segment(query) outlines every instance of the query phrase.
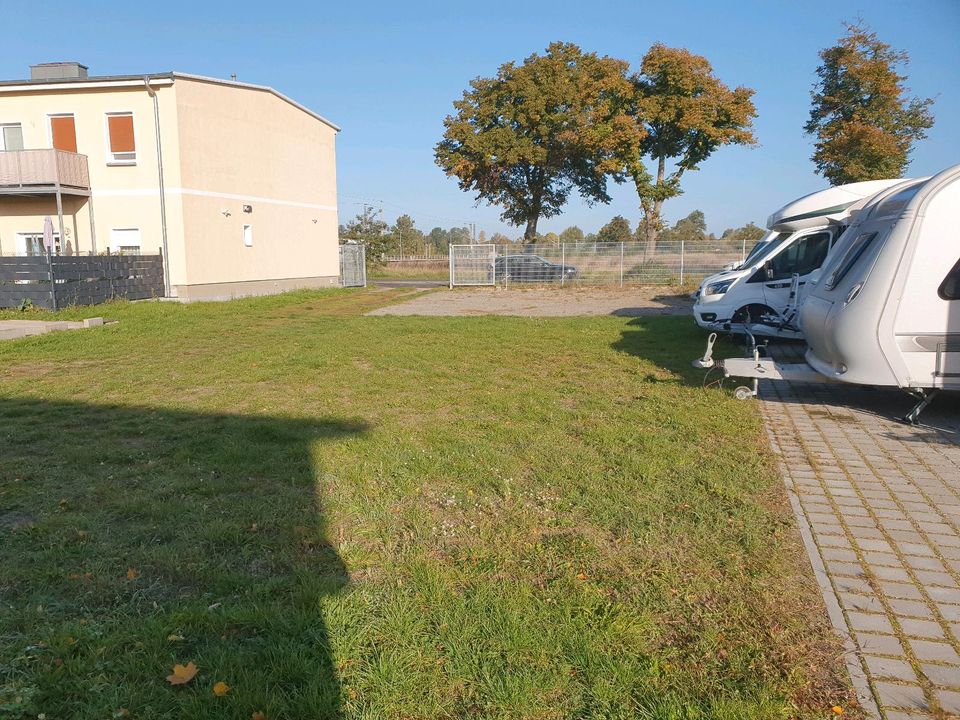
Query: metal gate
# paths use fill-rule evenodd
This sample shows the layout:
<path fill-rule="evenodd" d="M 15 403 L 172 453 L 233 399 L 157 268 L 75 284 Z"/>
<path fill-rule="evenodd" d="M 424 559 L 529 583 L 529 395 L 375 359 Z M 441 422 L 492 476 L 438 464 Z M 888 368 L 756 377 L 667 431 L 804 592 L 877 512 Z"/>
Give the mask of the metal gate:
<path fill-rule="evenodd" d="M 491 244 L 483 245 L 449 245 L 449 287 L 464 286 L 495 285 L 496 247 Z"/>
<path fill-rule="evenodd" d="M 340 276 L 341 287 L 366 287 L 365 246 L 360 243 L 347 243 L 339 246 Z"/>

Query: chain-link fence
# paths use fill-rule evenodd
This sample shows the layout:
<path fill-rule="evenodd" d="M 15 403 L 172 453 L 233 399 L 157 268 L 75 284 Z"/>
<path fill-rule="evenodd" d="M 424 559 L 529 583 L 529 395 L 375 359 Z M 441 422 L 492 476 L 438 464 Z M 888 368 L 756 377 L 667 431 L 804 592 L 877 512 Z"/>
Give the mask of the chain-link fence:
<path fill-rule="evenodd" d="M 679 285 L 699 283 L 705 277 L 742 262 L 747 249 L 742 245 L 735 247 L 726 244 L 670 242 L 633 242 L 615 243 L 584 242 L 522 245 L 450 245 L 450 285 L 511 285 L 532 283 L 610 285 Z"/>
<path fill-rule="evenodd" d="M 361 243 L 347 243 L 339 246 L 340 270 L 341 287 L 366 287 L 365 246 Z"/>

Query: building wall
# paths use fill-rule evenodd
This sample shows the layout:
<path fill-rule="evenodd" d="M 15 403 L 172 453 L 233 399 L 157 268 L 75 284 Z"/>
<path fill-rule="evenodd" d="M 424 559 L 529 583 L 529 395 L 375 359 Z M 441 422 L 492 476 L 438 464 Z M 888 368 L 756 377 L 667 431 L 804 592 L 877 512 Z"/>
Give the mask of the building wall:
<path fill-rule="evenodd" d="M 88 213 L 92 204 L 95 221 L 97 251 L 104 252 L 108 247 L 112 229 L 139 228 L 143 253 L 155 253 L 162 245 L 158 183 L 158 161 L 152 101 L 141 81 L 110 87 L 99 84 L 79 86 L 67 84 L 54 88 L 46 86 L 39 90 L 1 91 L 0 96 L 0 123 L 21 123 L 25 149 L 52 148 L 49 119 L 52 114 L 73 114 L 76 130 L 77 152 L 87 156 L 93 198 L 64 196 L 66 239 L 74 252 L 89 252 L 93 247 Z M 53 196 L 27 198 L 0 196 L 0 252 L 13 253 L 18 232 L 42 232 L 44 216 L 52 216 L 56 228 L 56 202 Z M 175 88 L 169 80 L 152 80 L 157 93 L 163 132 L 164 175 L 166 186 L 175 188 L 180 186 L 179 175 Z M 127 166 L 112 166 L 106 124 L 106 112 L 132 112 L 136 147 L 136 164 Z M 169 263 L 172 282 L 185 278 L 182 214 L 179 195 L 167 196 Z"/>
<path fill-rule="evenodd" d="M 178 293 L 192 297 L 225 297 L 336 283 L 339 273 L 334 128 L 270 92 L 226 84 L 176 78 L 176 92 L 186 270 L 185 288 L 178 288 Z M 243 225 L 251 225 L 252 245 L 245 246 Z"/>
<path fill-rule="evenodd" d="M 178 76 L 173 80 L 157 79 L 150 81 L 158 96 L 164 173 L 168 243 L 167 261 L 173 294 L 184 299 L 220 298 L 336 284 L 339 273 L 336 200 L 335 128 L 267 90 Z M 50 114 L 74 114 L 78 152 L 87 156 L 93 198 L 64 196 L 66 238 L 70 252 L 88 252 L 93 248 L 89 227 L 91 204 L 95 219 L 97 251 L 106 251 L 113 229 L 139 228 L 141 251 L 153 254 L 162 246 L 158 161 L 152 100 L 141 81 L 123 81 L 122 86 L 77 83 L 31 90 L 0 88 L 0 123 L 20 122 L 26 149 L 51 148 Z M 44 216 L 52 216 L 56 227 L 56 200 L 51 196 L 29 198 L 0 196 L 0 253 L 13 254 L 18 232 L 42 232 Z M 112 166 L 105 114 L 132 111 L 136 145 L 136 165 Z M 244 244 L 244 225 L 251 225 L 252 245 Z"/>

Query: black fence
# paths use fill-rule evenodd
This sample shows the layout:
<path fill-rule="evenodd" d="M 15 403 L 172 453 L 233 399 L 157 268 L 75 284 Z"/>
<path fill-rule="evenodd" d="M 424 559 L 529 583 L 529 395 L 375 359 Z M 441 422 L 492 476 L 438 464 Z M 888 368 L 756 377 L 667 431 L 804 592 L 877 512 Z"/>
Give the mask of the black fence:
<path fill-rule="evenodd" d="M 104 256 L 54 256 L 0 257 L 0 308 L 20 307 L 25 304 L 56 310 L 71 305 L 94 305 L 116 298 L 145 299 L 164 296 L 163 259 L 161 255 L 108 255 Z"/>

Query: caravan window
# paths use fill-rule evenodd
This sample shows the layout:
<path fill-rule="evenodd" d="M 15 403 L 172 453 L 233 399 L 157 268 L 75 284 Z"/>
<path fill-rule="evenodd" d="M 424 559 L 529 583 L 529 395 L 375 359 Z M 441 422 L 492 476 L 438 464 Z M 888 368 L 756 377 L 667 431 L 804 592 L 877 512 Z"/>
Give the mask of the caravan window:
<path fill-rule="evenodd" d="M 945 277 L 938 290 L 939 297 L 945 300 L 960 300 L 960 259 L 957 262 Z"/>
<path fill-rule="evenodd" d="M 827 255 L 830 246 L 831 236 L 830 232 L 819 232 L 800 238 L 772 259 L 770 263 L 771 274 L 767 276 L 767 280 L 780 280 L 790 278 L 794 273 L 803 276 L 817 269 L 821 266 Z"/>
<path fill-rule="evenodd" d="M 877 232 L 860 234 L 849 246 L 837 265 L 837 269 L 832 274 L 829 278 L 826 284 L 827 289 L 832 289 L 842 280 L 863 254 L 877 236 Z"/>

